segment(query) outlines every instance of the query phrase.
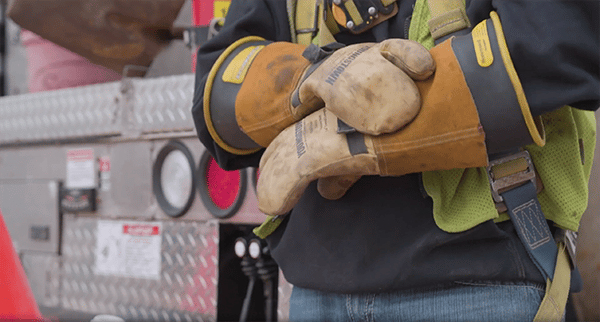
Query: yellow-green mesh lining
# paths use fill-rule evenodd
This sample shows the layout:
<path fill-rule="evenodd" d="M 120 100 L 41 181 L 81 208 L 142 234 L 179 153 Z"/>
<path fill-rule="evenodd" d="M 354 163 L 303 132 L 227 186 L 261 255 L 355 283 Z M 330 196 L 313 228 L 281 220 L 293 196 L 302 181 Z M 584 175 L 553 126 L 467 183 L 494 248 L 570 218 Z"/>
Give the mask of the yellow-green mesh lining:
<path fill-rule="evenodd" d="M 588 185 L 594 153 L 596 130 L 595 117 L 593 112 L 579 110 L 567 106 L 543 116 L 546 132 L 547 142 L 546 146 L 542 148 L 536 145 L 532 145 L 525 147 L 530 153 L 541 179 L 544 184 L 544 188 L 538 196 L 543 211 L 546 217 L 561 227 L 572 230 L 577 231 L 581 217 L 587 207 L 588 199 Z M 584 164 L 582 164 L 579 142 L 581 138 L 583 145 Z"/>
<path fill-rule="evenodd" d="M 587 206 L 588 194 L 588 183 L 594 154 L 596 129 L 594 113 L 565 106 L 559 110 L 543 115 L 546 131 L 547 145 L 542 148 L 535 145 L 527 146 L 544 185 L 544 189 L 538 196 L 545 216 L 561 227 L 577 231 L 581 217 Z M 423 173 L 423 183 L 427 192 L 433 199 L 434 220 L 440 229 L 449 232 L 459 232 L 467 230 L 492 218 L 497 222 L 510 219 L 506 213 L 498 214 L 494 206 L 485 168 L 469 168 L 427 172 Z M 409 39 L 417 41 L 429 49 L 435 45 L 430 33 L 427 23 L 431 16 L 425 0 L 417 0 L 412 17 L 409 33 Z M 581 164 L 580 138 L 582 142 L 585 164 Z"/>
<path fill-rule="evenodd" d="M 547 144 L 543 148 L 533 144 L 525 147 L 530 153 L 544 187 L 538 198 L 545 216 L 561 227 L 577 231 L 581 217 L 587 207 L 588 197 L 588 186 L 595 145 L 595 117 L 593 112 L 583 111 L 566 106 L 542 117 L 545 125 Z M 497 215 L 492 199 L 485 168 L 473 168 L 427 172 L 423 173 L 423 183 L 428 194 L 432 197 L 434 205 L 434 218 L 437 225 L 443 230 L 449 232 L 458 232 L 466 230 L 493 218 L 496 222 L 508 220 L 507 214 Z M 579 139 L 582 139 L 585 162 L 582 166 Z"/>
<path fill-rule="evenodd" d="M 428 22 L 431 17 L 429 9 L 426 0 L 417 0 L 414 7 L 410 25 L 409 28 L 409 39 L 421 43 L 425 48 L 429 49 L 433 48 L 435 44 L 433 37 L 432 37 L 428 26 Z"/>
<path fill-rule="evenodd" d="M 485 168 L 472 168 L 470 169 L 456 169 L 444 171 L 432 171 L 423 173 L 423 183 L 428 195 L 432 197 L 433 201 L 433 207 L 434 219 L 439 228 L 448 232 L 460 232 L 471 228 L 481 223 L 489 220 L 498 218 L 498 213 L 493 202 Z"/>

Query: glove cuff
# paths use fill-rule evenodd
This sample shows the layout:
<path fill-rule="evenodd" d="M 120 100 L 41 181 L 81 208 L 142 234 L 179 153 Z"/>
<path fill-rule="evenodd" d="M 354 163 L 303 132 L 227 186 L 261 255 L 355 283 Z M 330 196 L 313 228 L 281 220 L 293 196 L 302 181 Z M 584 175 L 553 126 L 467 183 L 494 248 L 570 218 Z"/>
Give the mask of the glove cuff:
<path fill-rule="evenodd" d="M 204 115 L 208 130 L 215 142 L 223 149 L 233 154 L 242 155 L 254 153 L 262 147 L 241 130 L 236 119 L 236 101 L 240 90 L 254 59 L 265 46 L 271 43 L 260 37 L 251 36 L 240 39 L 227 48 L 221 55 L 211 69 L 204 90 Z"/>
<path fill-rule="evenodd" d="M 382 175 L 400 175 L 428 171 L 487 166 L 488 160 L 486 146 L 484 142 L 485 136 L 481 126 L 478 113 L 456 57 L 452 49 L 450 41 L 446 41 L 431 50 L 431 54 L 436 63 L 436 73 L 426 81 L 415 82 L 422 97 L 421 109 L 413 121 L 400 130 L 394 133 L 372 137 L 374 147 L 379 163 L 379 168 Z"/>
<path fill-rule="evenodd" d="M 491 18 L 478 24 L 469 35 L 459 36 L 449 40 L 460 66 L 478 111 L 481 123 L 486 134 L 486 145 L 489 154 L 500 153 L 533 143 L 543 146 L 545 142 L 543 125 L 540 118 L 534 119 L 531 112 L 518 76 L 514 68 L 503 33 L 501 24 L 498 16 L 495 12 L 491 12 Z"/>

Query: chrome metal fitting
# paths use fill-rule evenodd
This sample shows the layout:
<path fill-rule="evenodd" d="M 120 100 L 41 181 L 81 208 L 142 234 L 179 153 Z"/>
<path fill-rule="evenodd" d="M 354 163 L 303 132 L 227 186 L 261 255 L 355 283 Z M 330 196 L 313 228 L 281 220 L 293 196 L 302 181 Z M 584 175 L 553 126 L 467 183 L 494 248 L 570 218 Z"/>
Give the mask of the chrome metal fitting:
<path fill-rule="evenodd" d="M 491 161 L 490 160 L 487 170 L 488 177 L 491 187 L 492 197 L 496 203 L 503 203 L 504 200 L 500 193 L 517 187 L 528 181 L 532 181 L 537 190 L 537 186 L 535 170 L 530 154 L 526 150 Z M 523 158 L 527 165 L 526 170 L 502 177 L 497 177 L 494 172 L 494 167 L 514 161 Z"/>

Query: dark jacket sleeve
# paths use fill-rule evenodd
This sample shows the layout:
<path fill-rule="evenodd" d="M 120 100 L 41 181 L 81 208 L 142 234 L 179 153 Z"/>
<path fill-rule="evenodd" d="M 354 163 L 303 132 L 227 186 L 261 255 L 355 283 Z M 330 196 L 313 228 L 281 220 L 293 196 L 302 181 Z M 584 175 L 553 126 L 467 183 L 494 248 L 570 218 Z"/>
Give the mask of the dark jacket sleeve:
<path fill-rule="evenodd" d="M 600 35 L 599 28 L 600 2 L 588 0 L 579 1 L 569 0 L 493 0 L 492 4 L 500 18 L 515 68 L 520 78 L 533 114 L 540 115 L 566 105 L 585 110 L 597 110 L 600 104 Z M 477 0 L 471 1 L 476 4 Z"/>
<path fill-rule="evenodd" d="M 201 46 L 198 51 L 192 112 L 198 137 L 220 166 L 226 170 L 233 170 L 248 167 L 257 167 L 263 150 L 247 156 L 238 156 L 225 151 L 216 144 L 207 130 L 203 112 L 203 106 L 204 88 L 207 76 L 216 60 L 227 47 L 237 40 L 249 36 L 259 36 L 268 40 L 279 41 L 290 41 L 290 32 L 286 8 L 286 1 L 280 0 L 232 0 L 229 10 L 225 19 L 225 23 L 219 34 Z"/>

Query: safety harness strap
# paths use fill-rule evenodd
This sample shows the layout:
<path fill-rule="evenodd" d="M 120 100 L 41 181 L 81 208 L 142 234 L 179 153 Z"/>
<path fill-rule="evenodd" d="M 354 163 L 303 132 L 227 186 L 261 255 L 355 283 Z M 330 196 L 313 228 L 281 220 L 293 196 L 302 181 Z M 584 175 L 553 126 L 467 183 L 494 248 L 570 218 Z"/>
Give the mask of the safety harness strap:
<path fill-rule="evenodd" d="M 488 173 L 495 202 L 504 202 L 518 234 L 530 257 L 547 281 L 546 293 L 534 321 L 560 321 L 564 313 L 571 283 L 571 269 L 564 242 L 559 243 L 559 248 L 551 233 L 537 196 L 535 171 L 529 154 L 524 151 L 500 160 L 491 160 L 488 169 Z M 464 0 L 417 0 L 414 11 L 418 19 L 426 15 L 422 11 L 429 9 L 430 15 L 428 22 L 429 30 L 432 37 L 437 43 L 447 36 L 471 26 L 470 22 L 466 14 L 466 8 Z M 419 31 L 416 21 L 412 21 L 409 33 L 423 40 L 427 40 Z M 572 276 L 579 276 L 576 270 Z M 575 269 L 574 260 L 572 257 L 573 269 Z"/>
<path fill-rule="evenodd" d="M 431 34 L 434 40 L 438 39 L 471 26 L 470 22 L 467 16 L 465 6 L 464 0 L 429 0 L 427 1 L 431 15 L 431 18 L 428 23 Z"/>
<path fill-rule="evenodd" d="M 505 206 L 519 237 L 529 256 L 547 282 L 546 292 L 534 321 L 561 321 L 565 309 L 571 283 L 571 269 L 575 269 L 574 257 L 569 260 L 570 254 L 565 250 L 568 238 L 559 239 L 558 247 L 546 220 L 537 197 L 536 176 L 530 156 L 526 150 L 489 161 L 491 162 L 487 169 L 494 201 Z M 573 277 L 579 277 L 578 272 L 574 271 Z M 573 268 L 569 267 L 569 262 L 573 263 Z M 574 253 L 574 241 L 571 247 Z"/>
<path fill-rule="evenodd" d="M 533 321 L 536 322 L 557 321 L 561 321 L 564 314 L 564 311 L 568 297 L 568 291 L 570 287 L 571 280 L 570 279 L 571 268 L 569 264 L 569 254 L 567 253 L 565 244 L 559 242 L 558 249 L 558 253 L 556 265 L 554 271 L 554 280 L 547 279 L 546 291 L 537 313 Z"/>
<path fill-rule="evenodd" d="M 336 41 L 333 35 L 339 32 L 337 25 L 333 19 L 330 8 L 325 9 L 321 0 L 300 0 L 295 3 L 288 1 L 288 11 L 290 5 L 296 5 L 295 9 L 290 10 L 295 12 L 295 28 L 292 28 L 293 33 L 293 37 L 298 44 L 307 46 L 313 43 L 320 46 L 324 46 Z"/>
<path fill-rule="evenodd" d="M 541 209 L 536 193 L 536 189 L 533 183 L 530 181 L 525 184 L 501 194 L 507 207 L 509 215 L 523 244 L 532 260 L 546 279 L 552 280 L 554 276 L 554 271 L 558 250 L 555 242 Z"/>
<path fill-rule="evenodd" d="M 299 44 L 306 45 L 310 44 L 318 31 L 318 14 L 319 6 L 317 0 L 301 0 L 296 2 L 295 15 L 296 39 Z"/>
<path fill-rule="evenodd" d="M 291 42 L 294 43 L 298 43 L 297 38 L 296 28 L 297 28 L 296 14 L 297 0 L 286 0 L 286 9 L 288 17 L 288 21 L 290 32 Z"/>
<path fill-rule="evenodd" d="M 321 46 L 327 45 L 336 41 L 333 36 L 340 32 L 340 26 L 343 26 L 353 33 L 357 34 L 369 29 L 390 18 L 397 14 L 398 11 L 397 0 L 362 0 L 358 2 L 354 0 L 287 0 L 288 16 L 290 20 L 290 29 L 292 33 L 292 41 L 304 45 L 315 44 Z"/>
<path fill-rule="evenodd" d="M 558 248 L 548 226 L 537 197 L 534 170 L 527 166 L 521 161 L 512 161 L 511 165 L 496 164 L 496 178 L 489 167 L 490 182 L 505 176 L 513 177 L 525 172 L 529 175 L 533 175 L 533 179 L 528 177 L 525 184 L 520 183 L 501 189 L 496 189 L 492 183 L 492 189 L 496 196 L 501 197 L 516 228 L 518 234 L 530 257 L 547 281 L 546 293 L 534 321 L 560 321 L 564 313 L 569 291 L 571 275 L 571 269 L 564 243 L 560 243 Z M 323 46 L 335 41 L 334 37 L 323 16 L 326 11 L 319 5 L 320 0 L 288 0 L 288 10 L 290 3 L 296 4 L 293 13 L 296 21 L 290 21 L 296 29 L 292 28 L 293 38 L 297 35 L 296 41 L 300 44 L 307 45 L 314 43 Z M 422 12 L 427 3 L 431 17 L 427 22 L 432 38 L 436 40 L 471 26 L 467 14 L 464 0 L 417 0 L 415 7 L 415 12 Z M 282 220 L 278 217 L 273 217 L 255 231 L 268 235 Z M 417 23 L 413 20 L 410 32 L 415 32 L 414 27 Z"/>

